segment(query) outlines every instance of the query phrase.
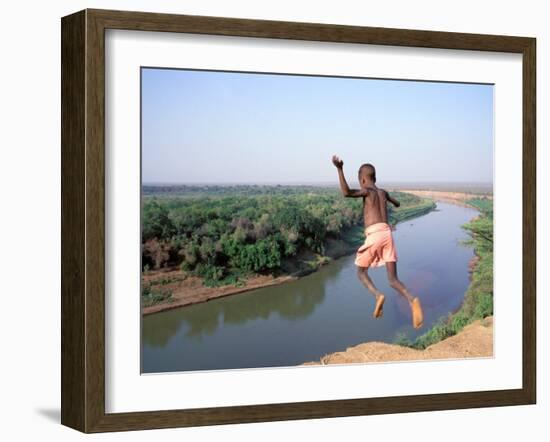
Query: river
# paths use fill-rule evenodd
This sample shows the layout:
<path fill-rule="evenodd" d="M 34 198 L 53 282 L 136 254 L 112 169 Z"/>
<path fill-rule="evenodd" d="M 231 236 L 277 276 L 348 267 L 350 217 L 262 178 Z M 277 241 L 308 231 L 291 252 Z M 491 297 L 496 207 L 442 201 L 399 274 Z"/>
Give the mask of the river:
<path fill-rule="evenodd" d="M 398 275 L 413 294 L 420 297 L 424 311 L 424 327 L 417 331 L 412 327 L 409 305 L 387 283 L 385 266 L 370 271 L 371 277 L 379 289 L 386 294 L 383 318 L 373 319 L 374 298 L 361 284 L 357 278 L 352 256 L 343 257 L 298 280 L 142 317 L 142 373 L 263 367 L 290 366 L 318 359 L 328 353 L 344 350 L 350 346 L 373 340 L 392 343 L 399 335 L 412 339 L 425 332 L 441 317 L 459 308 L 469 283 L 468 263 L 473 256 L 473 250 L 462 243 L 470 236 L 460 227 L 478 214 L 475 209 L 439 202 L 436 210 L 418 218 L 398 224 L 394 234 L 398 258 Z"/>

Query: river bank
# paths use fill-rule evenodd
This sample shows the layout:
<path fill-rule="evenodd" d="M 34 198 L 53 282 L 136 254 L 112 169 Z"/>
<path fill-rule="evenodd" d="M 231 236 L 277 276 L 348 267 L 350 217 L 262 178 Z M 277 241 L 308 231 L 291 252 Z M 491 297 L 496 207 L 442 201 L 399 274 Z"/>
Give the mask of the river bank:
<path fill-rule="evenodd" d="M 462 227 L 469 232 L 471 238 L 468 242 L 473 248 L 475 255 L 469 264 L 470 282 L 469 286 L 465 293 L 461 307 L 447 317 L 442 319 L 427 332 L 412 342 L 402 342 L 407 346 L 417 348 L 424 348 L 446 337 L 454 335 L 461 331 L 465 326 L 477 320 L 493 315 L 493 215 L 492 200 L 488 205 L 487 200 L 479 199 L 472 199 L 468 203 L 480 211 L 480 215 L 474 218 Z"/>
<path fill-rule="evenodd" d="M 187 275 L 179 269 L 171 269 L 149 272 L 142 277 L 142 281 L 145 286 L 150 285 L 161 287 L 165 290 L 171 292 L 171 297 L 164 302 L 142 307 L 142 314 L 145 315 L 204 302 L 223 297 L 292 281 L 316 271 L 322 266 L 327 264 L 333 260 L 353 253 L 357 247 L 356 241 L 362 233 L 362 228 L 358 227 L 347 232 L 344 240 L 331 239 L 327 241 L 325 255 L 320 255 L 312 253 L 301 253 L 291 260 L 286 260 L 283 264 L 283 274 L 278 276 L 257 274 L 240 281 L 239 285 L 230 285 L 213 287 L 205 286 L 202 278 Z"/>
<path fill-rule="evenodd" d="M 436 343 L 460 333 L 469 324 L 493 315 L 493 196 L 459 192 L 413 191 L 403 190 L 419 196 L 462 206 L 474 207 L 480 214 L 461 227 L 469 232 L 471 238 L 468 242 L 473 248 L 475 254 L 469 262 L 468 269 L 470 276 L 470 283 L 460 308 L 441 319 L 428 331 L 413 341 L 405 339 L 400 342 L 400 346 L 416 349 L 425 349 Z"/>
<path fill-rule="evenodd" d="M 179 269 L 167 269 L 148 273 L 141 278 L 144 286 L 150 285 L 160 287 L 164 290 L 171 292 L 171 296 L 164 302 L 142 307 L 142 314 L 146 315 L 208 301 L 222 297 L 289 282 L 312 273 L 333 260 L 353 253 L 358 245 L 351 239 L 363 230 L 359 228 L 347 233 L 348 241 L 331 239 L 327 241 L 325 256 L 309 253 L 301 253 L 294 259 L 283 262 L 283 274 L 278 276 L 257 274 L 240 281 L 239 285 L 231 285 L 212 287 L 204 285 L 202 278 L 187 275 Z"/>
<path fill-rule="evenodd" d="M 462 192 L 424 190 L 404 189 L 399 191 L 401 192 L 408 193 L 420 197 L 448 203 L 455 204 L 466 207 L 473 207 L 468 202 L 469 200 L 477 198 L 486 198 L 490 200 L 493 199 L 492 195 Z"/>
<path fill-rule="evenodd" d="M 320 360 L 307 362 L 301 365 L 320 365 L 400 361 L 467 358 L 488 357 L 493 356 L 493 317 L 489 316 L 483 319 L 477 320 L 466 326 L 455 335 L 442 340 L 421 350 L 398 345 L 372 341 L 349 347 L 343 351 L 324 355 Z"/>

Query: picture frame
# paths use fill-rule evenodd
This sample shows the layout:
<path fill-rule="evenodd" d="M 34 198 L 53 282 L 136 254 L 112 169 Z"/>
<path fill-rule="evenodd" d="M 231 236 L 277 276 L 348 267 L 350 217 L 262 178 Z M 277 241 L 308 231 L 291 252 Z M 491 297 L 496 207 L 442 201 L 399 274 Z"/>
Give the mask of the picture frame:
<path fill-rule="evenodd" d="M 532 404 L 536 403 L 536 39 L 525 37 L 460 33 L 214 17 L 87 9 L 61 19 L 62 122 L 61 207 L 62 249 L 61 354 L 61 424 L 86 433 L 302 419 Z M 105 104 L 105 33 L 107 29 L 278 39 L 402 47 L 465 50 L 522 54 L 522 219 L 523 223 L 522 300 L 522 387 L 517 389 L 475 391 L 403 396 L 371 397 L 331 400 L 114 413 L 106 413 L 105 348 L 105 210 L 106 187 L 105 160 L 106 113 Z"/>

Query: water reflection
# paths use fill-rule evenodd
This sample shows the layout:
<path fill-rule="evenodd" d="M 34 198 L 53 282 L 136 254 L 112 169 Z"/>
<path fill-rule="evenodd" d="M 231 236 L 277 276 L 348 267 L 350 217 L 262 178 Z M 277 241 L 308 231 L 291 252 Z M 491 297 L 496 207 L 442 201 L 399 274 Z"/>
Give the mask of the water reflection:
<path fill-rule="evenodd" d="M 323 302 L 325 296 L 326 280 L 316 278 L 311 281 L 304 278 L 293 282 L 264 289 L 260 289 L 179 309 L 170 310 L 162 313 L 146 316 L 143 321 L 143 339 L 145 344 L 157 347 L 163 347 L 183 326 L 187 325 L 185 335 L 190 338 L 198 338 L 204 335 L 212 335 L 220 325 L 225 324 L 239 325 L 249 321 L 261 319 L 267 320 L 270 316 L 276 314 L 283 318 L 291 320 L 297 320 L 306 317 L 314 312 L 316 306 Z M 325 273 L 328 281 L 338 273 L 338 268 L 327 265 Z"/>

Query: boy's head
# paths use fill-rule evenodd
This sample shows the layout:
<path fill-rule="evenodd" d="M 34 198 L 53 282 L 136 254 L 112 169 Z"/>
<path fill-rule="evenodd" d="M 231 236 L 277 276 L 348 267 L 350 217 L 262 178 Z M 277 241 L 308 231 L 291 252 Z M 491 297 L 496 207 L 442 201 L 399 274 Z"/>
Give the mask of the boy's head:
<path fill-rule="evenodd" d="M 359 182 L 362 184 L 371 181 L 369 182 L 375 183 L 376 181 L 376 173 L 375 168 L 372 164 L 366 163 L 360 166 L 358 173 Z"/>

